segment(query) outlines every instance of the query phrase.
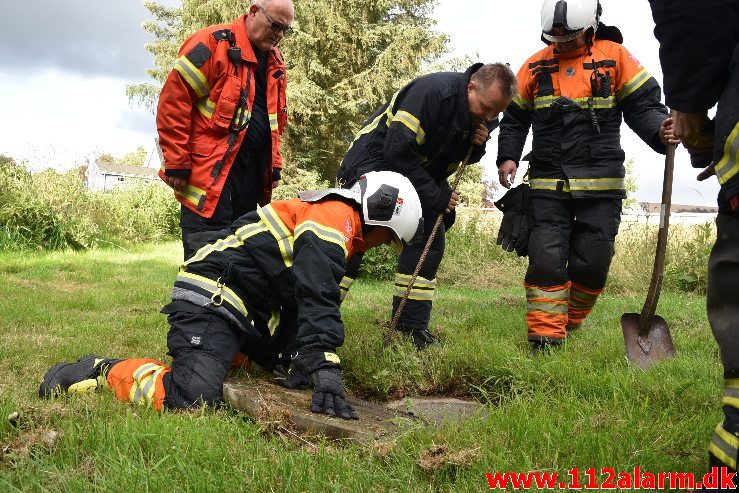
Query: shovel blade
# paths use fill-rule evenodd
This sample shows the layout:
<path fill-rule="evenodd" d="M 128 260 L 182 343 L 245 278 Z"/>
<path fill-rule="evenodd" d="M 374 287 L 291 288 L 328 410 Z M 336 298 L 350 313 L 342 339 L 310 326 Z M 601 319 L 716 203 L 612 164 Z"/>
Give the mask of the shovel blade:
<path fill-rule="evenodd" d="M 627 313 L 622 315 L 621 322 L 625 344 L 627 357 L 630 361 L 645 370 L 649 369 L 654 363 L 675 356 L 675 350 L 667 322 L 658 315 L 654 315 L 649 322 L 648 330 L 641 334 L 639 328 L 639 321 L 640 315 L 636 313 Z"/>

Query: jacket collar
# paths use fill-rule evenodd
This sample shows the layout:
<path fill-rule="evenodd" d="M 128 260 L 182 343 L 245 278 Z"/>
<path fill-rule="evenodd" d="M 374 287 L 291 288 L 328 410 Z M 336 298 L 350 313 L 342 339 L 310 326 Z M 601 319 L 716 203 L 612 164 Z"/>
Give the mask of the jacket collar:
<path fill-rule="evenodd" d="M 571 51 L 565 52 L 559 52 L 552 46 L 552 52 L 554 56 L 561 59 L 565 59 L 578 58 L 588 53 L 588 46 L 586 45 Z"/>

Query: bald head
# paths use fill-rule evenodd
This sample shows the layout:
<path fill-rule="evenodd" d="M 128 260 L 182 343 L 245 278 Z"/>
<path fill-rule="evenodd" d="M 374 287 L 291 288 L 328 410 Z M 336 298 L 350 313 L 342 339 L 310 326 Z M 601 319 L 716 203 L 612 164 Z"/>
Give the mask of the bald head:
<path fill-rule="evenodd" d="M 279 43 L 285 35 L 289 34 L 294 20 L 294 6 L 292 0 L 256 0 L 251 3 L 246 20 L 247 34 L 253 47 L 261 51 L 268 51 Z"/>

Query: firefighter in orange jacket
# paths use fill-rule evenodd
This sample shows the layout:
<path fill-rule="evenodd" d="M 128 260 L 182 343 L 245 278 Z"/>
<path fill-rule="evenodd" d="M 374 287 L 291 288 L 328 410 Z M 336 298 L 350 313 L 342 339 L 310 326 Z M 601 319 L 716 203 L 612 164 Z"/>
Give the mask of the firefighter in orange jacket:
<path fill-rule="evenodd" d="M 240 347 L 249 359 L 266 369 L 277 371 L 278 382 L 290 388 L 314 387 L 312 411 L 357 420 L 357 415 L 347 401 L 336 351 L 344 342 L 344 330 L 340 315 L 340 283 L 345 271 L 345 260 L 353 254 L 383 243 L 409 243 L 420 237 L 423 223 L 418 195 L 408 179 L 394 172 L 368 172 L 350 189 L 332 189 L 301 193 L 299 199 L 276 202 L 245 215 L 196 252 L 181 268 L 174 285 L 171 302 L 163 308 L 170 325 L 167 342 L 172 361 L 170 366 L 153 359 L 115 359 L 90 356 L 73 363 L 60 363 L 47 372 L 39 391 L 41 398 L 84 391 L 106 386 L 114 390 L 116 397 L 156 408 L 186 408 L 204 403 L 212 405 L 221 401 L 224 378 Z"/>
<path fill-rule="evenodd" d="M 186 260 L 200 246 L 203 233 L 228 227 L 238 217 L 270 201 L 272 190 L 279 180 L 282 163 L 280 152 L 281 138 L 287 118 L 286 99 L 286 72 L 282 57 L 276 46 L 283 37 L 291 32 L 294 10 L 291 0 L 262 0 L 250 6 L 249 11 L 230 25 L 214 25 L 196 32 L 181 47 L 178 58 L 161 91 L 157 113 L 157 124 L 163 164 L 159 176 L 174 189 L 176 199 L 182 204 L 180 221 Z"/>
<path fill-rule="evenodd" d="M 622 45 L 619 29 L 601 25 L 599 0 L 545 0 L 541 11 L 543 38 L 548 46 L 528 59 L 518 72 L 519 94 L 509 106 L 501 123 L 498 157 L 499 180 L 508 189 L 513 181 L 529 129 L 533 126 L 533 142 L 529 171 L 531 191 L 529 209 L 535 218 L 528 249 L 529 265 L 525 279 L 528 333 L 533 352 L 563 342 L 569 329 L 577 327 L 592 310 L 605 285 L 620 221 L 622 199 L 626 197 L 624 185 L 624 152 L 619 144 L 622 119 L 654 150 L 664 154 L 667 142 L 672 138 L 672 122 L 660 100 L 660 88 L 657 82 Z"/>

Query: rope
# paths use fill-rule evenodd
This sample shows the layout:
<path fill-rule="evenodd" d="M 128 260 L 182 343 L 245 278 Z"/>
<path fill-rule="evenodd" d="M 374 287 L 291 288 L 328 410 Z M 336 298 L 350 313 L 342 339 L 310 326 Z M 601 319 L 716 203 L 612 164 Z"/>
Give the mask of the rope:
<path fill-rule="evenodd" d="M 406 304 L 414 283 L 424 263 L 433 241 L 443 220 L 444 212 L 441 212 L 438 216 L 413 274 L 395 313 L 389 327 L 390 331 L 395 330 L 400 316 Z M 471 155 L 475 144 L 471 144 L 462 163 L 460 168 L 457 172 L 454 182 L 451 188 L 455 191 L 467 166 L 468 166 Z"/>

